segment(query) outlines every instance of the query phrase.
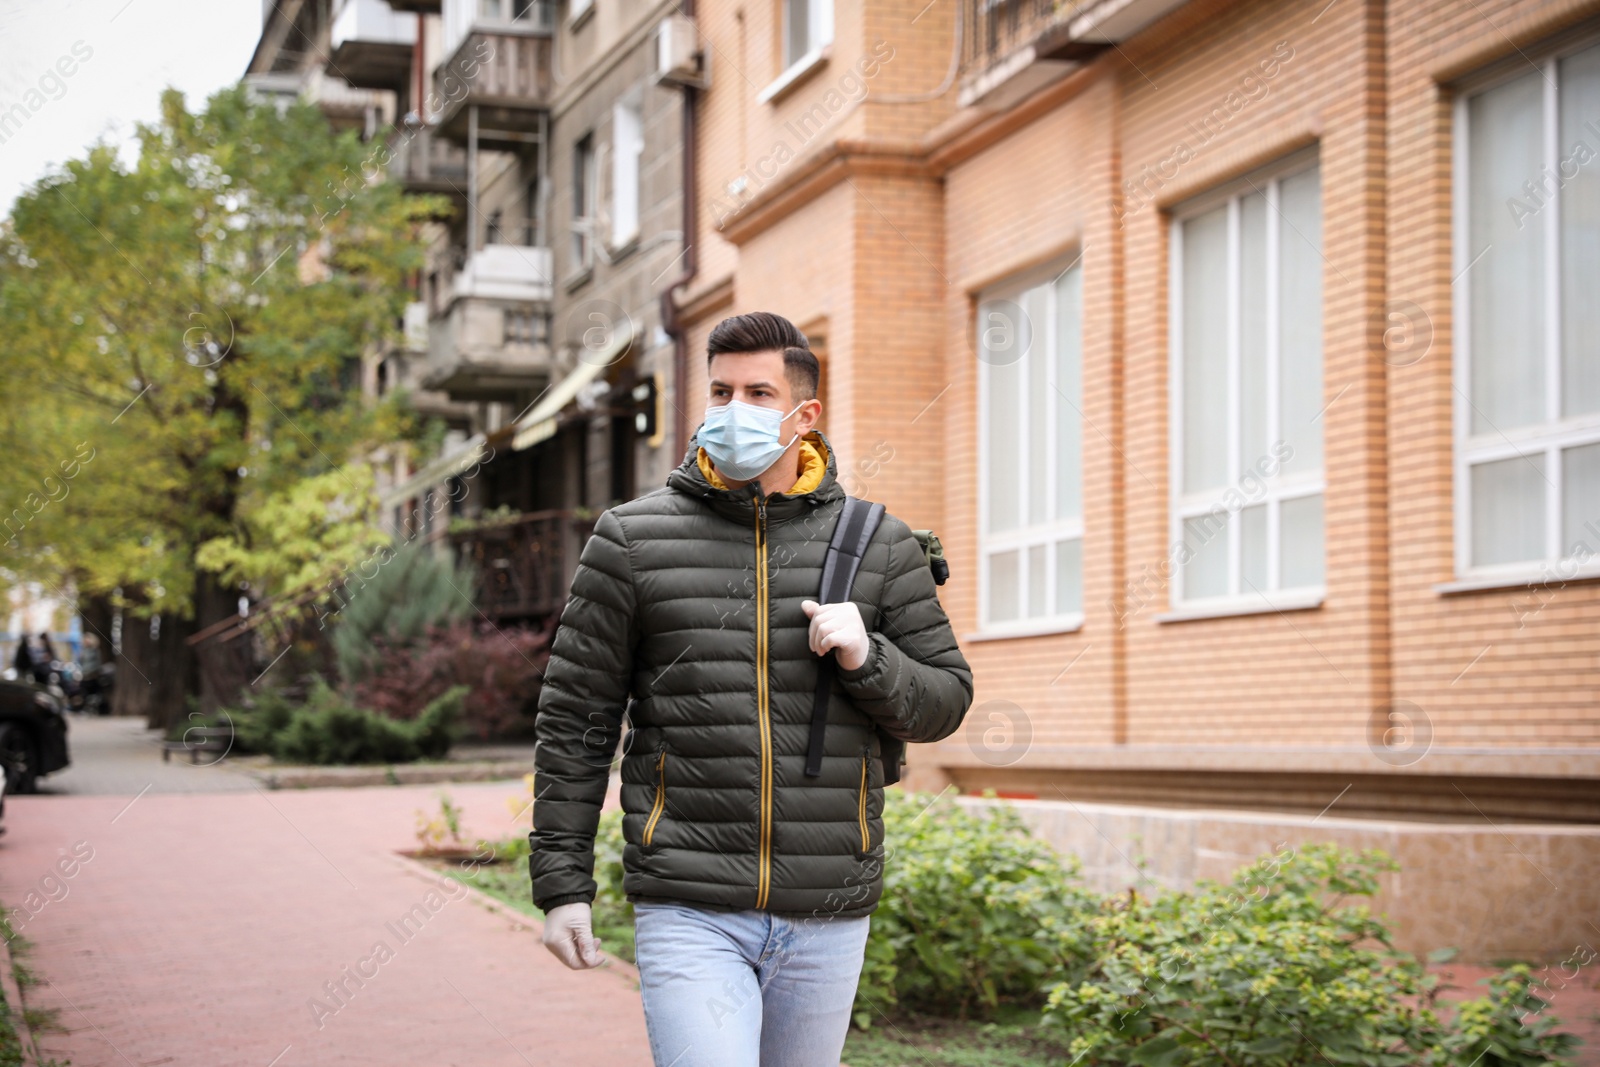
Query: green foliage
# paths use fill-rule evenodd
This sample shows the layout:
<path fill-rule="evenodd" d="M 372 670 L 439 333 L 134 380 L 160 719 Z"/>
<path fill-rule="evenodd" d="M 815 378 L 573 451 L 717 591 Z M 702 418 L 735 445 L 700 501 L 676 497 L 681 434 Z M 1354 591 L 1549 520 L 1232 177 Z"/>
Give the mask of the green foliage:
<path fill-rule="evenodd" d="M 242 521 L 243 530 L 204 542 L 195 553 L 197 566 L 220 574 L 229 582 L 248 581 L 257 587 L 272 589 L 278 598 L 292 598 L 308 591 L 355 584 L 378 570 L 378 562 L 391 539 L 376 526 L 378 505 L 372 468 L 365 464 L 352 464 L 295 482 L 265 499 Z"/>
<path fill-rule="evenodd" d="M 252 706 L 227 709 L 212 716 L 191 716 L 191 722 L 173 727 L 173 739 L 180 739 L 184 730 L 200 725 L 233 728 L 232 754 L 267 754 L 286 762 L 324 765 L 414 761 L 418 759 L 440 759 L 448 754 L 468 689 L 457 685 L 429 703 L 413 721 L 399 721 L 352 705 L 319 678 L 314 682 L 304 705 L 296 705 L 279 691 L 268 690 L 257 696 Z"/>
<path fill-rule="evenodd" d="M 1575 1039 L 1520 1025 L 1519 1014 L 1542 1006 L 1513 970 L 1500 977 L 1487 998 L 1462 1005 L 1452 1019 L 1436 1005 L 1440 984 L 1416 959 L 1393 952 L 1387 929 L 1364 905 L 1346 900 L 1373 896 L 1381 873 L 1399 868 L 1379 851 L 1352 854 L 1331 845 L 1282 850 L 1242 870 L 1227 884 L 1203 883 L 1191 891 L 1107 897 L 1069 928 L 1058 928 L 1065 967 L 1047 1002 L 1046 1018 L 1072 1035 L 1071 1053 L 1084 1066 L 1118 1064 L 1170 1067 L 1200 1061 L 1235 1067 L 1310 1067 L 1328 1063 L 1391 1067 L 1485 1064 L 1527 1065 L 1561 1062 Z"/>
<path fill-rule="evenodd" d="M 384 762 L 409 762 L 421 758 L 441 758 L 448 753 L 453 725 L 459 715 L 466 689 L 458 686 L 429 704 L 414 722 L 401 722 L 349 705 L 334 690 L 319 682 L 310 694 L 305 707 L 296 710 L 286 727 L 274 738 L 273 755 L 283 761 L 324 765 Z"/>
<path fill-rule="evenodd" d="M 367 678 L 382 657 L 385 648 L 403 648 L 421 640 L 433 628 L 466 618 L 472 609 L 470 597 L 475 579 L 468 567 L 437 556 L 427 547 L 408 543 L 397 550 L 380 549 L 373 575 L 346 586 L 347 599 L 337 617 L 331 640 L 340 674 L 347 684 L 356 684 Z"/>
<path fill-rule="evenodd" d="M 350 457 L 406 431 L 414 418 L 393 403 L 366 404 L 354 386 L 363 354 L 398 327 L 407 274 L 423 265 L 422 221 L 443 205 L 362 176 L 372 151 L 351 132 L 335 133 L 316 107 L 300 102 L 283 109 L 231 87 L 191 113 L 176 90 L 163 95 L 160 121 L 138 128 L 139 157 L 125 165 L 115 145 L 101 144 L 23 192 L 0 232 L 0 331 L 6 339 L 0 391 L 29 398 L 0 423 L 0 513 L 12 516 L 13 561 L 25 578 L 72 578 L 85 593 L 130 590 L 139 609 L 182 618 L 194 610 L 199 546 L 219 539 L 256 554 L 275 531 L 258 515 L 304 479 L 337 471 Z M 241 569 L 246 555 L 211 563 Z M 298 569 L 278 560 L 279 578 Z"/>
<path fill-rule="evenodd" d="M 1093 898 L 1077 879 L 1077 865 L 1027 833 L 1014 809 L 1005 805 L 977 808 L 888 789 L 884 811 L 885 833 L 893 851 L 886 860 L 883 893 L 873 919 L 854 1015 L 858 1026 L 869 1026 L 879 1011 L 909 1010 L 965 1016 L 971 1012 L 991 1013 L 1003 1003 L 1037 1002 L 1044 982 L 1055 973 L 1065 947 L 1052 932 L 1070 927 L 1074 918 L 1092 905 Z"/>
<path fill-rule="evenodd" d="M 624 872 L 622 854 L 625 842 L 622 831 L 622 811 L 613 809 L 602 813 L 596 837 L 594 876 L 599 886 L 592 908 L 592 922 L 595 935 L 603 941 L 605 950 L 631 962 L 634 958 L 633 906 L 625 897 L 623 882 Z"/>

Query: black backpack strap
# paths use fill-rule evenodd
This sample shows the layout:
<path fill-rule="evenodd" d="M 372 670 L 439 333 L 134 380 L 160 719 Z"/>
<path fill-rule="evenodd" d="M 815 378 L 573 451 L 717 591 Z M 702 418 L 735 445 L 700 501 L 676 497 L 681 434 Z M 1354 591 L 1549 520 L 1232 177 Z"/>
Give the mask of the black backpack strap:
<path fill-rule="evenodd" d="M 885 512 L 884 505 L 847 496 L 835 527 L 825 558 L 818 604 L 841 603 L 847 601 L 862 557 Z M 821 772 L 828 704 L 834 677 L 835 657 L 831 654 L 820 659 L 805 773 L 808 777 L 819 777 Z"/>

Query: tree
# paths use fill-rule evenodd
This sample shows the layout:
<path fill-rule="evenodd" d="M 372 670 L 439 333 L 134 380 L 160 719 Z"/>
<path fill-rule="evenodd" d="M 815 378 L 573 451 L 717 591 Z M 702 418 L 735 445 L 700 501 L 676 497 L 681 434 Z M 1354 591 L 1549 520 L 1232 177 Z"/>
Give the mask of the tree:
<path fill-rule="evenodd" d="M 191 114 L 175 89 L 163 94 L 161 121 L 138 129 L 138 160 L 125 167 L 112 147 L 100 145 L 34 185 L 17 202 L 0 240 L 0 327 L 7 342 L 0 383 L 11 399 L 0 432 L 10 462 L 0 476 L 0 522 L 6 526 L 12 570 L 98 596 L 121 589 L 125 611 L 161 619 L 158 642 L 135 641 L 150 658 L 118 681 L 170 689 L 147 712 L 153 725 L 167 725 L 183 708 L 171 696 L 198 695 L 205 710 L 233 699 L 246 668 L 221 649 L 201 644 L 192 657 L 181 639 L 238 611 L 238 553 L 201 565 L 200 546 L 215 539 L 254 552 L 273 531 L 251 517 L 307 478 L 333 474 L 378 442 L 415 432 L 412 420 L 398 404 L 366 402 L 357 387 L 361 355 L 398 328 L 406 275 L 423 264 L 420 224 L 446 208 L 380 181 L 386 150 L 333 131 L 319 111 L 303 102 L 279 108 L 235 87 L 212 96 L 203 112 Z"/>

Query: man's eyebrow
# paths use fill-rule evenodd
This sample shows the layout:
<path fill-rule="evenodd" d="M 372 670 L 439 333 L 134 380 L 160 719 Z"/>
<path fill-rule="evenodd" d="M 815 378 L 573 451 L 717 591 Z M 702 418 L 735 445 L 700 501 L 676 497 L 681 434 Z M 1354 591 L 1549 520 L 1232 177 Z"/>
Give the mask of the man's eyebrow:
<path fill-rule="evenodd" d="M 763 381 L 756 381 L 758 382 L 748 383 L 743 387 L 747 389 L 766 388 L 771 389 L 776 387 L 771 382 Z M 713 387 L 734 388 L 731 384 L 719 379 L 712 379 L 709 384 Z"/>

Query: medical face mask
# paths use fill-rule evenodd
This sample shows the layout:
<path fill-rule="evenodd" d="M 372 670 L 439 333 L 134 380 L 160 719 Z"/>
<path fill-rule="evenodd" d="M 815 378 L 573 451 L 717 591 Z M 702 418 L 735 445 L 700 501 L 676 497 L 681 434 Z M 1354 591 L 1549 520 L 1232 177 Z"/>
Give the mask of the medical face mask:
<path fill-rule="evenodd" d="M 802 405 L 804 400 L 788 413 L 781 414 L 772 409 L 734 400 L 723 405 L 708 407 L 698 438 L 720 473 L 739 481 L 751 481 L 767 470 L 793 442 L 783 443 L 779 439 L 781 423 Z"/>

